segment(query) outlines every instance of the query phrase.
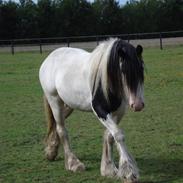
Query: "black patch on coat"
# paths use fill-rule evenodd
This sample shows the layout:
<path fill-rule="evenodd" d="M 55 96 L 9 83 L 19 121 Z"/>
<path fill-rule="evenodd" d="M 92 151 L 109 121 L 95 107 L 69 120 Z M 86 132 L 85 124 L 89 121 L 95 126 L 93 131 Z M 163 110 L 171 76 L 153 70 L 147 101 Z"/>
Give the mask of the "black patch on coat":
<path fill-rule="evenodd" d="M 102 92 L 101 82 L 100 82 L 98 87 L 92 100 L 92 105 L 95 112 L 97 113 L 98 117 L 106 120 L 108 114 L 110 114 L 110 113 L 115 111 L 120 107 L 122 99 L 117 97 L 117 96 L 113 94 L 109 89 L 108 94 L 109 101 L 108 102 L 104 95 L 103 90 Z"/>

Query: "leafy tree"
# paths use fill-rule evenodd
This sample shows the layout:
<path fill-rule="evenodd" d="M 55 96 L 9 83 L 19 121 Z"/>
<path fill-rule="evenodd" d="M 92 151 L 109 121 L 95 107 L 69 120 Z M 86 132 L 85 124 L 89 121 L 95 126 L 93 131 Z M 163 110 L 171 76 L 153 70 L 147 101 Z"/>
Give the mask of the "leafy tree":
<path fill-rule="evenodd" d="M 24 38 L 43 37 L 71 36 L 105 34 L 115 34 L 130 33 L 145 32 L 162 31 L 179 30 L 183 29 L 182 19 L 183 15 L 183 0 L 129 0 L 124 6 L 120 6 L 116 0 L 96 0 L 92 3 L 86 0 L 40 0 L 36 3 L 32 0 L 18 0 L 21 2 L 17 3 L 11 1 L 5 2 L 5 0 L 0 0 L 0 39 Z"/>
<path fill-rule="evenodd" d="M 63 0 L 57 3 L 56 18 L 57 22 L 56 23 L 58 28 L 58 32 L 60 32 L 65 36 L 87 35 L 91 35 L 93 33 L 93 29 L 94 17 L 91 4 L 89 3 L 85 0 Z"/>
<path fill-rule="evenodd" d="M 164 0 L 159 2 L 160 4 L 159 12 L 158 23 L 159 31 L 166 31 L 175 30 L 179 30 L 183 29 L 182 19 L 183 15 L 183 0 Z"/>
<path fill-rule="evenodd" d="M 54 10 L 55 12 L 54 7 L 52 1 L 53 0 L 38 0 L 37 9 L 39 30 L 39 37 L 53 37 L 55 36 L 54 27 L 54 20 L 55 16 L 54 15 Z"/>
<path fill-rule="evenodd" d="M 18 29 L 18 33 L 17 37 L 24 38 L 30 38 L 37 37 L 39 35 L 38 22 L 38 13 L 36 4 L 31 0 L 20 0 L 20 4 L 18 10 L 19 22 Z"/>
<path fill-rule="evenodd" d="M 18 15 L 17 14 L 18 5 L 15 3 L 10 1 L 8 2 L 1 2 L 0 7 L 0 38 L 3 39 L 5 38 L 8 39 L 16 38 L 17 32 Z"/>
<path fill-rule="evenodd" d="M 96 18 L 97 18 L 97 32 L 100 34 L 119 34 L 122 27 L 122 22 L 120 14 L 120 8 L 119 3 L 114 0 L 95 0 L 93 4 L 93 6 Z"/>

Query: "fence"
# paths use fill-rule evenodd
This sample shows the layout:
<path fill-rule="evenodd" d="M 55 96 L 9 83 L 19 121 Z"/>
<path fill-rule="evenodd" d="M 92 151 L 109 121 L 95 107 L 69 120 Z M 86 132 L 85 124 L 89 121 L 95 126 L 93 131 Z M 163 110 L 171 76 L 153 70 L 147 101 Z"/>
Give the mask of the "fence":
<path fill-rule="evenodd" d="M 110 37 L 118 37 L 129 42 L 130 42 L 135 45 L 139 43 L 140 43 L 144 46 L 148 47 L 149 46 L 159 46 L 162 50 L 164 45 L 169 45 L 182 44 L 183 46 L 183 31 L 172 31 L 170 32 L 164 32 L 142 33 L 129 34 L 107 35 L 85 36 L 70 37 L 66 37 L 46 38 L 24 39 L 2 40 L 0 40 L 0 51 L 3 52 L 9 52 L 9 51 L 13 54 L 17 51 L 38 51 L 38 49 L 41 54 L 44 51 L 50 51 L 59 47 L 67 46 L 68 47 L 73 46 L 71 47 L 76 47 L 88 49 L 92 49 L 98 45 L 100 41 L 104 40 Z"/>

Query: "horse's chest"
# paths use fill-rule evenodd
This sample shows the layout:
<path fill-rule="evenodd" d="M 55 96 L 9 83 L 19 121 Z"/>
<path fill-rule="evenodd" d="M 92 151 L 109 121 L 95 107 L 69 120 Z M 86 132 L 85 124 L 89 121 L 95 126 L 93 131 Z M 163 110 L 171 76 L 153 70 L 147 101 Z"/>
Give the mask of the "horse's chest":
<path fill-rule="evenodd" d="M 83 91 L 77 91 L 79 90 L 75 91 L 74 90 L 73 95 L 69 95 L 69 99 L 68 97 L 67 101 L 70 105 L 71 106 L 76 109 L 87 111 L 90 111 L 91 109 L 91 98 L 89 92 Z"/>
<path fill-rule="evenodd" d="M 104 95 L 103 91 L 100 84 L 94 95 L 92 99 L 92 105 L 99 118 L 106 119 L 108 114 L 113 113 L 117 111 L 118 111 L 122 104 L 122 99 L 117 97 L 117 96 L 113 94 L 109 91 L 108 94 L 108 101 Z"/>

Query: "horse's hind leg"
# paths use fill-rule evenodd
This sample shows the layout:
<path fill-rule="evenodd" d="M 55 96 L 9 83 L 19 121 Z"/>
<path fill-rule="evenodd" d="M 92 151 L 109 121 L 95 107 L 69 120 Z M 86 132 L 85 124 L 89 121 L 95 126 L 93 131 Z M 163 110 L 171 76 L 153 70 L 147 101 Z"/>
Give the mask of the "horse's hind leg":
<path fill-rule="evenodd" d="M 45 150 L 46 158 L 49 160 L 54 160 L 56 157 L 58 153 L 59 143 L 60 145 L 60 140 L 56 130 L 56 125 L 55 120 L 53 116 L 52 111 L 48 102 L 45 96 L 44 97 L 44 105 L 47 119 L 48 127 L 48 131 L 46 139 L 46 146 Z"/>
<path fill-rule="evenodd" d="M 65 119 L 70 116 L 70 115 L 73 111 L 74 110 L 65 104 L 64 105 L 64 117 Z"/>
<path fill-rule="evenodd" d="M 71 109 L 67 108 L 66 107 L 64 103 L 59 97 L 60 96 L 52 96 L 48 99 L 51 107 L 56 124 L 56 129 L 58 136 L 59 134 L 60 139 L 63 144 L 65 157 L 65 166 L 67 170 L 70 170 L 74 172 L 79 171 L 83 171 L 85 168 L 84 164 L 80 162 L 80 161 L 74 154 L 71 149 L 68 136 L 67 129 L 66 131 L 64 120 L 65 122 L 65 117 L 67 117 L 72 111 Z"/>
<path fill-rule="evenodd" d="M 118 171 L 118 170 L 115 165 L 113 159 L 113 154 L 112 156 L 113 150 L 114 139 L 113 137 L 108 130 L 105 130 L 104 134 L 103 151 L 101 163 L 101 174 L 102 176 L 106 176 L 111 177 L 116 176 L 116 175 Z"/>

